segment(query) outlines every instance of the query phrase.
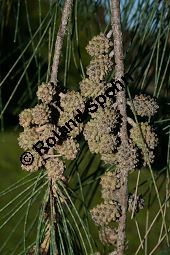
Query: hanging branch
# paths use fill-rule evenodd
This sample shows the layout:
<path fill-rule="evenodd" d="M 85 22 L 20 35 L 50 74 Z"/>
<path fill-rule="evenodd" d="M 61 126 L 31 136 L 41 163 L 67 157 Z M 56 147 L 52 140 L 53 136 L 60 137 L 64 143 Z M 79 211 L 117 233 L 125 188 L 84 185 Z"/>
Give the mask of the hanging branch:
<path fill-rule="evenodd" d="M 120 11 L 120 0 L 112 0 L 111 3 L 112 21 L 113 41 L 114 45 L 115 67 L 115 79 L 117 80 L 121 80 L 121 78 L 124 74 L 124 58 L 123 53 L 122 34 L 121 30 Z M 120 218 L 118 230 L 117 249 L 117 255 L 122 255 L 124 254 L 125 246 L 125 241 L 126 233 L 125 235 L 126 217 L 127 212 L 128 190 L 128 172 L 125 166 L 124 169 L 121 169 L 121 184 L 120 197 L 120 201 L 122 212 L 121 218 Z M 126 97 L 125 90 L 119 88 L 120 91 L 117 94 L 117 101 L 119 110 L 122 118 L 122 122 L 120 132 L 120 137 L 122 145 L 127 147 L 128 149 L 128 141 L 127 124 L 126 101 Z"/>
<path fill-rule="evenodd" d="M 56 87 L 58 79 L 57 78 L 59 65 L 61 52 L 64 40 L 64 38 L 67 28 L 69 17 L 71 16 L 73 4 L 73 0 L 65 0 L 62 16 L 59 29 L 57 35 L 55 45 L 53 61 L 51 73 L 50 82 L 52 82 Z M 53 180 L 51 180 L 50 187 L 50 198 L 51 212 L 51 216 L 50 216 L 53 226 L 55 219 L 56 221 L 56 212 L 54 208 L 54 204 L 55 194 L 54 196 L 55 190 L 55 185 L 53 185 Z M 56 255 L 58 254 L 57 247 L 55 247 L 55 253 Z M 49 234 L 49 238 L 51 238 L 51 230 Z M 53 155 L 53 150 L 52 153 Z M 50 228 L 52 227 L 51 225 Z"/>
<path fill-rule="evenodd" d="M 52 69 L 51 73 L 50 82 L 53 82 L 56 86 L 57 82 L 57 77 L 59 64 L 62 47 L 63 46 L 64 36 L 66 32 L 68 21 L 68 20 L 70 16 L 72 11 L 73 1 L 74 0 L 65 0 L 64 8 L 63 9 L 61 21 L 57 36 L 55 44 L 55 47 L 53 60 Z"/>

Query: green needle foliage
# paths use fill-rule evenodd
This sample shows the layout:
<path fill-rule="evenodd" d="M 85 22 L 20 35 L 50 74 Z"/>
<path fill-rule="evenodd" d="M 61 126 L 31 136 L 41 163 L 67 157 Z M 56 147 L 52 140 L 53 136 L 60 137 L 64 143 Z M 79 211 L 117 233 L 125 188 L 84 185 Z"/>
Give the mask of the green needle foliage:
<path fill-rule="evenodd" d="M 1 122 L 0 149 L 0 254 L 7 255 L 31 254 L 70 255 L 116 255 L 114 242 L 108 245 L 102 242 L 99 236 L 99 230 L 93 221 L 91 211 L 103 202 L 101 180 L 110 170 L 113 174 L 116 168 L 115 164 L 108 165 L 102 161 L 100 154 L 92 154 L 87 143 L 81 133 L 77 139 L 80 145 L 80 149 L 74 160 L 63 160 L 66 167 L 64 173 L 67 179 L 67 185 L 61 179 L 58 182 L 56 195 L 52 188 L 52 184 L 44 167 L 33 173 L 27 173 L 21 169 L 19 159 L 22 151 L 19 147 L 17 141 L 18 134 L 21 130 L 18 124 L 18 115 L 25 109 L 34 107 L 38 102 L 36 94 L 39 85 L 49 82 L 53 60 L 55 43 L 63 11 L 65 1 L 59 0 L 0 0 L 0 118 Z M 125 72 L 129 72 L 135 81 L 129 83 L 127 90 L 128 105 L 127 110 L 129 118 L 134 120 L 135 125 L 140 126 L 140 122 L 150 122 L 155 129 L 159 140 L 159 144 L 154 152 L 155 160 L 153 164 L 139 165 L 137 170 L 129 174 L 128 190 L 136 199 L 141 193 L 144 200 L 144 209 L 136 214 L 134 199 L 132 205 L 132 210 L 127 215 L 125 254 L 129 255 L 138 254 L 150 255 L 155 254 L 164 255 L 170 253 L 169 243 L 170 233 L 170 211 L 169 207 L 170 189 L 169 183 L 170 177 L 170 56 L 170 6 L 168 0 L 130 0 L 124 1 L 120 1 Z M 86 78 L 86 69 L 91 59 L 86 51 L 86 47 L 90 40 L 101 33 L 107 34 L 111 29 L 111 1 L 74 0 L 71 16 L 69 20 L 63 44 L 57 78 L 59 85 L 65 90 L 80 92 L 80 81 Z M 149 95 L 157 100 L 159 107 L 158 113 L 152 118 L 138 116 L 137 103 L 132 99 L 137 95 L 142 94 Z M 115 73 L 114 65 L 106 80 L 111 81 Z M 145 138 L 140 132 L 140 140 L 142 144 Z M 110 227 L 115 227 L 114 221 Z"/>

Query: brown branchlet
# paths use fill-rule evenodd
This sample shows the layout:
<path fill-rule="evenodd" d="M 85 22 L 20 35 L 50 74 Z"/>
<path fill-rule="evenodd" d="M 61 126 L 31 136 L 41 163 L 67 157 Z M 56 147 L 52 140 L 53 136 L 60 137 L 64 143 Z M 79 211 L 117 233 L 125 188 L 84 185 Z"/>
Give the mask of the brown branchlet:
<path fill-rule="evenodd" d="M 117 234 L 117 230 L 109 225 L 112 221 L 118 221 L 121 216 L 121 200 L 119 201 L 124 183 L 121 177 L 121 171 L 126 169 L 127 173 L 137 168 L 141 153 L 143 156 L 143 165 L 153 162 L 154 155 L 153 150 L 157 145 L 158 141 L 157 137 L 149 123 L 139 123 L 140 127 L 132 120 L 129 122 L 133 124 L 130 130 L 130 136 L 125 139 L 124 124 L 127 120 L 123 120 L 124 116 L 123 114 L 124 108 L 123 108 L 121 96 L 118 96 L 124 92 L 120 91 L 115 95 L 116 104 L 114 104 L 114 100 L 105 105 L 104 109 L 100 108 L 94 113 L 90 113 L 91 118 L 86 124 L 83 132 L 85 139 L 88 143 L 89 149 L 92 153 L 100 154 L 102 160 L 107 164 L 116 165 L 116 172 L 108 171 L 102 176 L 100 180 L 103 203 L 99 204 L 91 210 L 91 214 L 94 221 L 99 227 L 100 231 L 100 238 L 103 243 L 108 244 L 116 244 Z M 93 98 L 104 92 L 107 85 L 108 84 L 107 77 L 110 73 L 113 64 L 111 58 L 112 44 L 108 38 L 100 34 L 92 39 L 86 48 L 89 55 L 93 57 L 87 69 L 87 78 L 80 82 L 80 89 L 83 96 L 87 101 L 89 98 Z M 151 117 L 157 112 L 158 108 L 156 101 L 149 96 L 140 95 L 133 98 L 133 107 L 131 107 L 132 112 L 134 106 L 137 115 Z M 136 198 L 134 205 L 134 195 L 129 195 L 128 207 L 129 211 L 134 207 L 135 212 L 138 212 L 143 206 L 143 198 L 140 196 Z M 143 151 L 143 139 L 146 144 L 147 155 Z M 119 217 L 115 217 L 115 209 L 119 213 Z M 109 203 L 112 201 L 114 205 L 111 212 L 112 204 Z M 126 101 L 124 106 L 126 107 Z"/>

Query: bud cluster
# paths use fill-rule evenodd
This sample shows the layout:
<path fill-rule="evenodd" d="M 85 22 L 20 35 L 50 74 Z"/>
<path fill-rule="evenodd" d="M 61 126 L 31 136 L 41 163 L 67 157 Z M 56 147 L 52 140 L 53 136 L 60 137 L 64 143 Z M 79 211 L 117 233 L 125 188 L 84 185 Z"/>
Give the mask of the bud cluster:
<path fill-rule="evenodd" d="M 146 116 L 151 117 L 157 113 L 159 107 L 156 101 L 148 95 L 144 95 L 142 94 L 140 95 L 136 95 L 133 100 L 134 107 L 137 114 L 138 115 L 142 116 L 140 117 Z"/>
<path fill-rule="evenodd" d="M 133 212 L 134 211 L 135 213 L 139 212 L 139 210 L 144 208 L 144 200 L 142 196 L 143 195 L 136 196 L 135 198 L 135 194 L 133 194 L 129 193 L 128 198 L 128 210 L 129 212 Z"/>
<path fill-rule="evenodd" d="M 113 200 L 114 201 L 109 201 L 102 203 L 98 205 L 94 208 L 91 210 L 91 214 L 94 221 L 97 225 L 102 226 L 106 226 L 110 223 L 114 221 L 118 221 L 121 215 L 121 209 L 119 203 Z"/>
<path fill-rule="evenodd" d="M 98 35 L 93 37 L 91 41 L 89 41 L 89 43 L 86 47 L 86 49 L 89 55 L 93 57 L 93 56 L 97 56 L 102 55 L 109 54 L 112 48 L 113 48 L 113 44 L 109 38 L 108 38 L 103 34 L 105 33 L 101 33 Z"/>
<path fill-rule="evenodd" d="M 130 137 L 132 140 L 140 150 L 141 154 L 142 153 L 144 161 L 144 165 L 151 163 L 153 163 L 154 158 L 154 154 L 153 152 L 156 147 L 158 144 L 158 139 L 156 134 L 153 129 L 149 124 L 148 122 L 142 122 L 138 124 L 135 124 L 130 130 Z"/>
<path fill-rule="evenodd" d="M 90 64 L 87 68 L 87 78 L 80 82 L 80 87 L 81 93 L 87 101 L 89 97 L 94 98 L 94 96 L 97 102 L 97 98 L 100 92 L 100 98 L 103 94 L 103 106 L 100 100 L 99 104 L 101 106 L 95 114 L 91 111 L 90 115 L 92 117 L 86 125 L 83 132 L 85 139 L 88 143 L 89 148 L 92 153 L 100 154 L 102 159 L 107 163 L 113 163 L 113 158 L 114 152 L 117 146 L 117 135 L 114 134 L 114 130 L 117 126 L 118 120 L 117 122 L 118 116 L 117 108 L 113 106 L 112 100 L 110 100 L 114 98 L 114 92 L 112 87 L 109 87 L 105 79 L 110 72 L 113 64 L 112 59 L 109 53 L 112 51 L 113 43 L 102 33 L 99 35 L 94 37 L 89 43 L 86 48 L 88 53 L 92 58 Z M 108 95 L 110 99 L 106 101 L 104 94 Z M 110 92 L 112 93 L 110 98 Z"/>
<path fill-rule="evenodd" d="M 114 172 L 107 171 L 101 178 L 100 185 L 101 183 L 101 189 L 103 201 L 101 204 L 99 204 L 94 208 L 91 211 L 92 218 L 94 221 L 99 227 L 99 237 L 102 243 L 109 245 L 111 244 L 114 245 L 116 244 L 117 236 L 117 230 L 113 227 L 112 223 L 114 222 L 118 222 L 120 217 L 121 217 L 121 209 L 120 205 L 118 201 L 119 199 L 117 195 L 117 190 L 118 192 L 121 186 L 120 173 L 120 171 L 118 170 Z"/>
<path fill-rule="evenodd" d="M 29 150 L 33 158 L 32 164 L 21 164 L 22 169 L 26 170 L 31 172 L 36 171 L 43 167 L 46 169 L 48 178 L 53 184 L 55 186 L 56 181 L 60 180 L 65 182 L 64 170 L 65 166 L 63 161 L 64 159 L 71 160 L 75 159 L 79 150 L 79 145 L 74 138 L 80 132 L 82 127 L 78 126 L 76 131 L 75 129 L 75 134 L 71 134 L 71 136 L 66 138 L 62 144 L 60 137 L 67 131 L 66 127 L 61 126 L 70 119 L 70 116 L 75 115 L 75 111 L 77 108 L 84 109 L 84 104 L 83 100 L 81 96 L 78 92 L 69 92 L 65 94 L 61 93 L 58 96 L 60 95 L 60 103 L 61 109 L 58 108 L 59 117 L 58 122 L 58 126 L 52 124 L 51 115 L 54 110 L 52 106 L 53 106 L 55 102 L 55 98 L 56 93 L 54 85 L 51 83 L 43 84 L 38 87 L 37 96 L 41 102 L 33 108 L 27 109 L 20 113 L 19 117 L 19 121 L 20 125 L 24 128 L 24 131 L 20 133 L 18 140 L 19 146 L 25 150 Z M 70 123 L 67 123 L 69 127 Z"/>

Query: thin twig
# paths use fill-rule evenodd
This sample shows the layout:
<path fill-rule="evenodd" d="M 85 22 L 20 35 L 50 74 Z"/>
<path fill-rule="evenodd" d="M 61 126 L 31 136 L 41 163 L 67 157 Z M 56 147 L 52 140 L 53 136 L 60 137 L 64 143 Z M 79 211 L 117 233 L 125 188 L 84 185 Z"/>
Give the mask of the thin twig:
<path fill-rule="evenodd" d="M 53 61 L 51 73 L 50 82 L 52 82 L 56 87 L 57 85 L 57 78 L 59 66 L 61 52 L 64 40 L 64 37 L 67 29 L 68 21 L 71 15 L 72 11 L 73 4 L 73 0 L 65 0 L 62 16 L 59 29 L 57 35 L 55 45 Z M 47 238 L 50 239 L 53 231 L 53 228 L 55 228 L 56 213 L 54 204 L 55 194 L 56 190 L 55 189 L 56 186 L 52 184 L 56 182 L 52 180 L 51 179 L 50 188 L 50 192 L 49 196 L 50 202 L 50 214 L 51 212 L 50 219 L 49 230 Z M 53 150 L 52 150 L 50 155 L 47 156 L 50 157 L 56 157 L 59 155 L 53 155 Z M 54 245 L 55 253 L 56 255 L 59 253 L 58 252 L 56 244 Z M 55 231 L 56 233 L 56 228 Z M 43 245 L 45 244 L 44 242 Z"/>
<path fill-rule="evenodd" d="M 118 0 L 112 0 L 111 3 L 112 21 L 111 19 L 112 24 L 113 38 L 114 47 L 115 65 L 115 79 L 119 81 L 124 74 L 124 62 L 123 51 L 122 34 L 121 30 L 120 11 L 120 1 Z M 120 202 L 122 211 L 122 215 L 119 222 L 118 232 L 117 249 L 117 253 L 118 255 L 122 255 L 124 254 L 125 246 L 125 241 L 126 233 L 125 235 L 126 219 L 127 210 L 128 192 L 128 172 L 126 168 L 125 166 L 125 168 L 121 170 L 121 181 L 122 183 L 120 193 Z M 128 142 L 127 123 L 126 103 L 127 103 L 126 97 L 125 90 L 118 87 L 119 91 L 120 90 L 117 94 L 117 98 L 118 106 L 122 119 L 122 123 L 120 132 L 121 144 L 127 146 Z"/>
<path fill-rule="evenodd" d="M 57 36 L 55 44 L 55 48 L 53 60 L 52 69 L 51 73 L 50 82 L 53 82 L 56 86 L 57 84 L 57 77 L 59 65 L 60 57 L 63 44 L 64 38 L 64 36 L 66 32 L 68 21 L 68 20 L 70 16 L 72 11 L 73 1 L 74 0 L 65 0 L 64 8 L 63 9 L 61 21 Z"/>

